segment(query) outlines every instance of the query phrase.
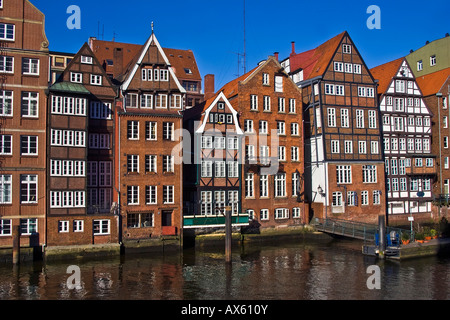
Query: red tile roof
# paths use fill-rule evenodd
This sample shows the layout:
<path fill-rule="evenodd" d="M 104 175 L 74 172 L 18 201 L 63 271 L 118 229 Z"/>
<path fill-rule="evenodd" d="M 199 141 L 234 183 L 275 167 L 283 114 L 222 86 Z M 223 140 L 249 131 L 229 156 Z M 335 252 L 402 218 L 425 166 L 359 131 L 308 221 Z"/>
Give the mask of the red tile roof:
<path fill-rule="evenodd" d="M 114 60 L 114 48 L 121 48 L 123 53 L 123 59 L 122 64 L 120 67 L 121 70 L 119 74 L 115 74 L 115 76 L 125 73 L 130 64 L 141 52 L 144 46 L 136 44 L 99 40 L 92 40 L 90 45 L 92 50 L 98 58 L 101 64 L 102 63 L 107 60 Z M 173 49 L 169 48 L 163 48 L 164 51 L 170 63 L 174 69 L 176 76 L 180 79 L 187 80 L 202 81 L 200 74 L 195 58 L 194 53 L 190 50 Z M 191 70 L 192 74 L 187 74 L 183 68 L 187 68 Z"/>
<path fill-rule="evenodd" d="M 423 96 L 428 96 L 433 95 L 439 92 L 444 84 L 450 76 L 450 67 L 427 75 L 416 77 L 416 80 L 422 92 Z"/>
<path fill-rule="evenodd" d="M 316 48 L 299 54 L 294 54 L 290 56 L 290 69 L 293 71 L 300 69 L 303 69 L 303 74 L 304 80 L 310 79 L 324 74 L 338 46 L 341 42 L 343 38 L 347 33 L 346 30 L 338 35 L 330 39 Z"/>
<path fill-rule="evenodd" d="M 379 81 L 378 94 L 384 94 L 387 90 L 393 78 L 397 73 L 405 58 L 403 57 L 397 59 L 378 66 L 369 70 L 372 74 L 373 78 Z"/>

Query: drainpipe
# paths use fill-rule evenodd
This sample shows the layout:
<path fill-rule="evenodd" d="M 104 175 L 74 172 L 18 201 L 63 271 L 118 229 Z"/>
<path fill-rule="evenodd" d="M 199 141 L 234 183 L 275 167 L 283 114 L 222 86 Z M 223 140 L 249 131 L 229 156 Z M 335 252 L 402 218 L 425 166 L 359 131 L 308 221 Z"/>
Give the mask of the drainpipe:
<path fill-rule="evenodd" d="M 440 183 L 440 187 L 439 206 L 439 216 L 441 216 L 441 202 L 443 191 L 442 171 L 442 148 L 441 129 L 441 117 L 440 112 L 439 97 L 442 97 L 442 93 L 438 92 L 437 94 L 436 92 L 437 101 L 438 115 L 439 123 L 438 121 L 439 135 L 439 158 L 440 178 L 439 176 Z"/>

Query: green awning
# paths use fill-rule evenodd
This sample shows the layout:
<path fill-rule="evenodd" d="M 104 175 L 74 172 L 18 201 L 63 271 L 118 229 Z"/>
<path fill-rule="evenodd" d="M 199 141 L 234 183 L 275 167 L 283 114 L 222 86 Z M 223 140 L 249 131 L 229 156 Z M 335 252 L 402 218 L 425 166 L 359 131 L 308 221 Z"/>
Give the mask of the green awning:
<path fill-rule="evenodd" d="M 65 82 L 58 82 L 54 84 L 48 89 L 52 92 L 62 92 L 78 94 L 90 94 L 90 91 L 86 89 L 83 85 L 77 83 Z"/>

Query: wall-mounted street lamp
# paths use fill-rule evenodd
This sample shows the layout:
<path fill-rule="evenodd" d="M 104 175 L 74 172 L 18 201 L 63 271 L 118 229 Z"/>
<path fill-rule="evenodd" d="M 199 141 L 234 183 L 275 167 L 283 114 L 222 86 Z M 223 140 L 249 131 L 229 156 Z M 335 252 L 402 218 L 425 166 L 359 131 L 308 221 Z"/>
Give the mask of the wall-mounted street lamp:
<path fill-rule="evenodd" d="M 323 197 L 325 197 L 326 193 L 325 193 L 320 185 L 319 185 L 317 189 L 317 193 L 318 193 Z"/>

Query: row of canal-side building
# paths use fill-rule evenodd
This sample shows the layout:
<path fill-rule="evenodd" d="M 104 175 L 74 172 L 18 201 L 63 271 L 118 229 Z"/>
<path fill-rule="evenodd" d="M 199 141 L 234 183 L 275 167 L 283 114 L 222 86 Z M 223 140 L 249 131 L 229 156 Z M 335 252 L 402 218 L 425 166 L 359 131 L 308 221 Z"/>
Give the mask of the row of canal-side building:
<path fill-rule="evenodd" d="M 193 51 L 162 47 L 152 29 L 146 43 L 138 45 L 90 38 L 75 54 L 52 52 L 45 34 L 45 17 L 29 0 L 0 1 L 0 74 L 1 80 L 0 99 L 0 248 L 10 249 L 18 235 L 22 247 L 38 248 L 50 257 L 68 250 L 80 255 L 87 250 L 115 252 L 181 246 L 184 231 L 222 223 L 225 207 L 232 211 L 234 225 L 270 228 L 307 225 L 313 218 L 329 217 L 375 223 L 381 213 L 390 222 L 405 223 L 409 215 L 425 219 L 437 219 L 447 213 L 435 203 L 448 200 L 450 182 L 448 139 L 450 68 L 447 58 L 450 36 L 436 40 L 402 58 L 369 69 L 349 34 L 345 31 L 310 50 L 296 54 L 295 42 L 287 59 L 279 59 L 278 52 L 266 58 L 249 71 L 216 90 L 214 75 L 208 74 L 202 80 Z"/>

